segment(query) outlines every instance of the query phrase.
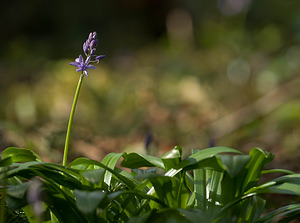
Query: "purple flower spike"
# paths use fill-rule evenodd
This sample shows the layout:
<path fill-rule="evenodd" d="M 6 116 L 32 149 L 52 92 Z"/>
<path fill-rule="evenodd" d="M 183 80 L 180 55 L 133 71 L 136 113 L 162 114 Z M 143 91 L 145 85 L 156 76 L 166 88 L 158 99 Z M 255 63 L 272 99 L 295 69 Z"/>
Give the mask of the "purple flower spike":
<path fill-rule="evenodd" d="M 83 59 L 82 55 L 79 55 L 79 57 L 75 59 L 75 62 L 71 62 L 70 65 L 77 67 L 76 72 L 83 71 L 81 72 L 87 76 L 88 76 L 87 68 L 88 69 L 96 69 L 96 67 L 92 65 L 88 65 L 90 64 L 88 63 L 95 62 L 99 63 L 99 60 L 104 57 L 106 56 L 102 55 L 98 55 L 100 56 L 94 55 L 96 51 L 96 47 L 98 43 L 97 34 L 96 32 L 92 32 L 94 33 L 90 33 L 88 39 L 84 42 L 83 47 L 84 54 L 87 56 L 86 60 Z"/>

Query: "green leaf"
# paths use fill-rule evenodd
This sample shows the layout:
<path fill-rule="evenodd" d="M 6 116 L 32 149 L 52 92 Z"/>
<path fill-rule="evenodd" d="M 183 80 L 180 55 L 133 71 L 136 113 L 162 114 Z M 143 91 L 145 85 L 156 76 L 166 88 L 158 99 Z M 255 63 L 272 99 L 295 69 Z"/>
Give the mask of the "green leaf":
<path fill-rule="evenodd" d="M 291 204 L 277 209 L 267 214 L 261 218 L 257 221 L 254 223 L 264 223 L 279 222 L 290 222 L 293 220 L 299 219 L 300 213 L 300 204 Z M 290 216 L 290 218 L 286 221 L 284 221 L 284 219 L 281 218 L 285 216 Z M 281 219 L 283 220 L 279 221 L 279 219 Z"/>
<path fill-rule="evenodd" d="M 78 158 L 69 164 L 69 166 L 73 168 L 74 165 L 74 167 L 81 166 L 92 166 L 92 165 L 100 167 L 110 172 L 117 178 L 125 184 L 128 188 L 133 189 L 135 188 L 137 184 L 136 183 L 132 178 L 129 178 L 121 174 L 116 171 L 111 169 L 103 164 L 97 161 L 92 160 L 85 158 Z"/>
<path fill-rule="evenodd" d="M 97 185 L 101 182 L 102 182 L 102 181 L 104 177 L 105 169 L 95 169 L 93 170 L 87 170 L 82 172 L 82 176 L 90 182 Z"/>
<path fill-rule="evenodd" d="M 251 157 L 250 161 L 247 163 L 246 168 L 248 170 L 243 182 L 243 185 L 241 191 L 245 191 L 257 185 L 258 180 L 259 181 L 263 167 L 268 163 L 274 158 L 274 155 L 268 152 L 266 152 L 258 148 L 254 148 L 248 153 Z"/>
<path fill-rule="evenodd" d="M 12 164 L 12 158 L 10 157 L 6 157 L 8 158 L 1 159 L 1 156 L 0 159 L 0 167 L 4 167 L 8 166 Z"/>
<path fill-rule="evenodd" d="M 293 195 L 300 195 L 300 185 L 298 184 L 287 183 L 283 183 L 283 184 L 276 185 L 266 188 L 262 191 L 260 192 L 267 193 L 286 194 Z"/>
<path fill-rule="evenodd" d="M 265 183 L 256 187 L 250 189 L 245 193 L 270 193 L 285 194 L 296 195 L 300 195 L 300 174 L 292 174 L 290 175 L 282 176 Z"/>
<path fill-rule="evenodd" d="M 171 170 L 169 169 L 175 168 L 180 164 L 182 157 L 182 149 L 180 147 L 176 146 L 172 149 L 172 150 L 166 153 L 162 156 L 161 155 L 161 159 L 164 165 L 166 171 Z"/>
<path fill-rule="evenodd" d="M 192 223 L 209 223 L 211 222 L 209 218 L 206 213 L 199 209 L 178 209 L 179 212 L 187 219 Z"/>
<path fill-rule="evenodd" d="M 82 184 L 80 180 L 80 176 L 77 170 L 72 170 L 63 166 L 56 164 L 52 163 L 32 161 L 33 162 L 19 163 L 15 163 L 10 166 L 13 168 L 7 171 L 7 178 L 17 177 L 21 177 L 25 179 L 30 179 L 33 177 L 37 176 L 47 181 L 51 182 L 55 182 L 63 186 L 67 187 L 71 189 L 78 188 L 82 188 Z"/>
<path fill-rule="evenodd" d="M 132 153 L 126 154 L 128 153 L 124 153 L 123 156 L 124 160 L 121 162 L 121 166 L 133 169 L 136 169 L 142 167 L 154 167 L 154 166 L 158 167 L 162 169 L 165 169 L 162 159 L 157 157 L 144 154 Z"/>
<path fill-rule="evenodd" d="M 188 157 L 182 161 L 179 167 L 188 170 L 198 168 L 200 163 L 208 159 L 212 158 L 216 155 L 220 153 L 242 153 L 239 151 L 231 148 L 225 147 L 212 147 L 210 148 L 209 148 L 201 150 L 196 150 L 198 149 L 193 150 L 193 154 Z"/>
<path fill-rule="evenodd" d="M 289 170 L 283 169 L 272 169 L 268 170 L 264 170 L 260 173 L 262 174 L 277 173 L 291 174 L 295 174 L 295 172 Z"/>
<path fill-rule="evenodd" d="M 217 155 L 218 160 L 220 164 L 220 166 L 224 167 L 224 170 L 229 174 L 231 178 L 233 178 L 240 174 L 244 169 L 246 165 L 249 161 L 251 157 L 248 155 Z"/>
<path fill-rule="evenodd" d="M 6 191 L 7 195 L 15 198 L 20 199 L 24 198 L 24 196 L 29 186 L 29 182 L 27 182 L 17 185 L 9 185 Z"/>
<path fill-rule="evenodd" d="M 300 174 L 289 174 L 291 175 L 287 175 L 279 177 L 271 181 L 273 181 L 277 183 L 291 183 L 300 185 Z"/>
<path fill-rule="evenodd" d="M 32 150 L 20 148 L 13 147 L 9 147 L 5 149 L 1 154 L 2 159 L 5 159 L 11 156 L 12 162 L 18 163 L 16 162 L 21 162 L 38 161 L 42 161 L 40 157 L 34 152 Z"/>
<path fill-rule="evenodd" d="M 259 219 L 259 217 L 263 214 L 266 202 L 265 201 L 265 200 L 259 197 L 255 196 L 251 197 L 248 198 L 250 199 L 246 199 L 242 201 L 241 208 L 239 209 L 236 208 L 236 210 L 239 210 L 238 216 L 239 216 L 238 222 L 247 222 L 251 223 L 254 222 Z"/>
<path fill-rule="evenodd" d="M 154 188 L 156 196 L 160 199 L 166 204 L 170 207 L 177 208 L 186 207 L 189 196 L 189 192 L 181 183 L 178 178 L 163 176 L 155 176 L 157 177 L 153 177 L 149 178 L 149 180 L 152 184 Z"/>
<path fill-rule="evenodd" d="M 74 190 L 74 196 L 76 200 L 76 205 L 81 212 L 85 214 L 89 214 L 94 212 L 99 204 L 104 200 L 106 196 L 106 192 L 96 191 L 86 191 Z"/>
<path fill-rule="evenodd" d="M 122 157 L 123 153 L 110 153 L 104 157 L 101 163 L 113 170 L 114 170 L 115 167 L 119 159 Z M 112 174 L 111 172 L 107 171 L 105 174 L 104 178 L 104 182 L 108 185 L 110 185 L 111 184 Z"/>
<path fill-rule="evenodd" d="M 149 218 L 151 214 L 151 211 L 146 212 L 145 214 L 141 214 L 137 216 L 131 217 L 129 219 L 128 223 L 146 223 Z"/>

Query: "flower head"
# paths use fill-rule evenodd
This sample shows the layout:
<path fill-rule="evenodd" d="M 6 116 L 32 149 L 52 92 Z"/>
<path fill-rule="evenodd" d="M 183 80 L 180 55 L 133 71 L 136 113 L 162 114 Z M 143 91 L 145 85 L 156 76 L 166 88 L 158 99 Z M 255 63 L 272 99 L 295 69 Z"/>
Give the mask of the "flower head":
<path fill-rule="evenodd" d="M 82 71 L 81 72 L 84 74 L 88 76 L 87 68 L 88 69 L 96 69 L 96 67 L 92 65 L 88 65 L 90 64 L 88 63 L 95 62 L 99 63 L 99 60 L 104 57 L 106 56 L 102 55 L 98 55 L 100 56 L 95 55 L 96 49 L 96 47 L 98 43 L 97 34 L 96 32 L 92 32 L 91 34 L 90 32 L 88 39 L 84 42 L 83 47 L 84 54 L 88 57 L 84 60 L 81 54 L 80 54 L 78 58 L 75 59 L 75 62 L 71 62 L 70 65 L 75 66 L 77 67 L 76 72 Z"/>

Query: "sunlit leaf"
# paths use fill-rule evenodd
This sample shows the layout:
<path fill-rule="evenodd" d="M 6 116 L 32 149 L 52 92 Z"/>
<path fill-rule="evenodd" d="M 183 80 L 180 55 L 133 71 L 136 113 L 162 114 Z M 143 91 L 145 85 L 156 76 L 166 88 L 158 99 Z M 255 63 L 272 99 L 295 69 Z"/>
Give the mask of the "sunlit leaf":
<path fill-rule="evenodd" d="M 13 163 L 14 162 L 21 162 L 38 161 L 42 161 L 40 157 L 34 152 L 32 150 L 20 148 L 13 147 L 9 147 L 5 149 L 1 154 L 2 159 L 4 159 L 10 157 L 11 157 Z"/>
<path fill-rule="evenodd" d="M 171 170 L 169 169 L 175 168 L 180 164 L 182 157 L 182 149 L 180 147 L 176 146 L 172 149 L 172 150 L 166 153 L 162 156 L 161 155 L 161 159 L 164 165 L 166 171 Z"/>
<path fill-rule="evenodd" d="M 295 174 L 295 172 L 289 170 L 283 169 L 272 169 L 268 170 L 264 170 L 260 173 L 262 174 L 277 173 L 291 174 Z"/>
<path fill-rule="evenodd" d="M 251 155 L 250 161 L 246 164 L 247 173 L 243 181 L 242 191 L 245 191 L 252 187 L 256 185 L 260 178 L 263 167 L 268 163 L 274 158 L 274 155 L 268 152 L 266 152 L 258 148 L 253 148 L 249 153 L 250 157 Z"/>
<path fill-rule="evenodd" d="M 193 153 L 181 162 L 180 167 L 183 168 L 187 169 L 191 169 L 200 168 L 196 166 L 200 163 L 210 158 L 211 158 L 220 153 L 241 153 L 241 152 L 235 149 L 230 148 L 226 147 L 213 147 L 209 148 L 201 150 L 193 150 Z"/>
<path fill-rule="evenodd" d="M 256 187 L 254 187 L 247 191 L 247 193 L 274 193 L 283 194 L 300 195 L 300 174 L 292 174 L 290 175 L 282 176 L 265 183 Z"/>
<path fill-rule="evenodd" d="M 115 167 L 119 159 L 122 157 L 123 153 L 110 153 L 104 157 L 101 163 L 108 167 L 109 168 L 113 170 L 114 170 Z M 104 182 L 108 185 L 112 184 L 111 183 L 112 175 L 112 173 L 108 171 L 105 174 L 104 178 Z"/>
<path fill-rule="evenodd" d="M 124 160 L 121 162 L 121 166 L 133 169 L 136 169 L 142 167 L 153 167 L 155 166 L 160 168 L 163 169 L 165 168 L 163 162 L 160 158 L 157 157 L 144 154 L 134 153 L 128 153 L 130 154 L 124 153 L 123 156 Z"/>

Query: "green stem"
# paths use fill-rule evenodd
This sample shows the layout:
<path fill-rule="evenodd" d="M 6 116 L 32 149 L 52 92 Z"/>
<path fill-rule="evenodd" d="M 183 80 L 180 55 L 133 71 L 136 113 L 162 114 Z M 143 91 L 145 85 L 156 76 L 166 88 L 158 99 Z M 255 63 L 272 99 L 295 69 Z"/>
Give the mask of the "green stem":
<path fill-rule="evenodd" d="M 68 126 L 66 136 L 64 152 L 63 159 L 63 166 L 66 166 L 67 162 L 67 160 L 69 148 L 70 135 L 72 126 L 73 120 L 74 115 L 77 102 L 79 93 L 80 91 L 81 86 L 84 76 L 84 74 L 81 74 L 80 78 L 78 82 L 74 98 L 72 108 L 70 114 Z"/>

